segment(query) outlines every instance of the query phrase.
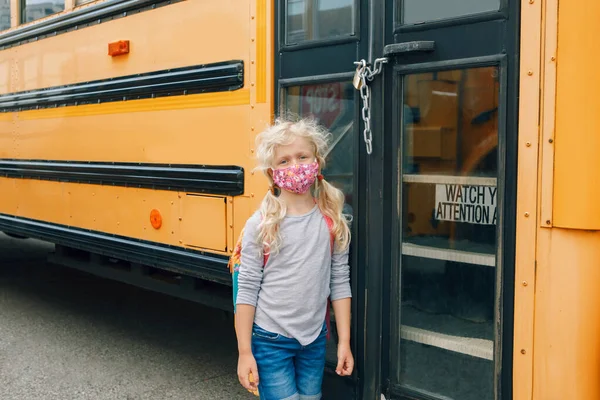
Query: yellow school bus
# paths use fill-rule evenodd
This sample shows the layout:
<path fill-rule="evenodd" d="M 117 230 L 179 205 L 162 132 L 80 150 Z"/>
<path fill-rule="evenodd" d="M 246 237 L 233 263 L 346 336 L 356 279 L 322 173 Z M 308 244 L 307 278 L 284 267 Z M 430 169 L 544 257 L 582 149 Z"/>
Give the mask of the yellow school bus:
<path fill-rule="evenodd" d="M 600 399 L 600 213 L 595 205 L 599 196 L 600 79 L 597 73 L 600 3 L 594 0 L 485 0 L 474 2 L 459 0 L 0 0 L 0 230 L 15 236 L 39 238 L 57 244 L 50 261 L 113 279 L 231 310 L 231 281 L 227 261 L 239 232 L 268 189 L 264 177 L 254 173 L 254 137 L 282 111 L 318 118 L 334 134 L 324 176 L 346 193 L 346 211 L 352 215 L 353 350 L 357 363 L 353 377 L 341 378 L 332 373 L 336 361 L 335 334 L 329 342 L 324 393 L 327 399 L 512 400 L 591 400 Z"/>

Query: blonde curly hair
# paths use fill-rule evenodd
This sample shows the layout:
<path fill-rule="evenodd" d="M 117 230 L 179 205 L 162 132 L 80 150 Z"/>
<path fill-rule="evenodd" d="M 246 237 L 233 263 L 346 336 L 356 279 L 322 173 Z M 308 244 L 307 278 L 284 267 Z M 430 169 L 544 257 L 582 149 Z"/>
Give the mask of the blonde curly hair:
<path fill-rule="evenodd" d="M 276 119 L 274 123 L 256 137 L 256 153 L 258 161 L 257 170 L 261 170 L 269 181 L 270 187 L 273 188 L 274 184 L 272 177 L 268 172 L 272 166 L 276 147 L 280 145 L 287 145 L 298 137 L 304 138 L 312 145 L 313 151 L 321 169 L 325 166 L 324 155 L 328 153 L 329 142 L 332 135 L 312 118 L 298 118 L 288 115 Z M 351 236 L 348 224 L 351 217 L 342 213 L 344 202 L 344 193 L 323 179 L 316 180 L 311 189 L 313 195 L 322 213 L 330 218 L 333 222 L 332 230 L 335 238 L 335 248 L 339 251 L 345 250 L 349 245 Z M 258 241 L 266 248 L 269 253 L 275 253 L 281 248 L 281 237 L 277 228 L 286 215 L 286 204 L 269 189 L 260 205 L 262 219 L 260 224 Z"/>

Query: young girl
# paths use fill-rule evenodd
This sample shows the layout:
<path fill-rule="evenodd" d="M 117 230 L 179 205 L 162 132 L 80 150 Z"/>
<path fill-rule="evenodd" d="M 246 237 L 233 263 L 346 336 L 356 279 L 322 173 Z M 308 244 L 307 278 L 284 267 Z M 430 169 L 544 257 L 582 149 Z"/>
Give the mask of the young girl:
<path fill-rule="evenodd" d="M 247 389 L 254 392 L 258 389 L 261 400 L 321 400 L 321 387 L 323 378 L 327 329 L 326 318 L 327 299 L 331 300 L 336 318 L 337 331 L 339 336 L 337 374 L 344 376 L 351 375 L 354 363 L 350 347 L 350 315 L 351 293 L 349 281 L 348 248 L 350 240 L 350 231 L 342 210 L 344 200 L 342 192 L 325 181 L 321 174 L 330 135 L 312 120 L 304 119 L 296 122 L 278 119 L 276 123 L 258 136 L 256 146 L 259 168 L 265 173 L 271 185 L 258 211 L 247 220 L 242 239 L 241 263 L 239 271 L 235 321 L 239 352 L 238 375 L 241 384 Z"/>

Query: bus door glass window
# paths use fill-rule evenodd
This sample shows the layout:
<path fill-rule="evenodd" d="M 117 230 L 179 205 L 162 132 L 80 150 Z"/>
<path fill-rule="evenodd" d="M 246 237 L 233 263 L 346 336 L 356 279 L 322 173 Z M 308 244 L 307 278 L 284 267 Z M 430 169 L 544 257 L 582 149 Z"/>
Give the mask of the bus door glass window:
<path fill-rule="evenodd" d="M 0 0 L 0 31 L 6 30 L 10 28 L 11 24 L 10 17 L 10 0 Z"/>
<path fill-rule="evenodd" d="M 329 152 L 326 156 L 326 166 L 322 171 L 325 178 L 329 183 L 342 190 L 345 196 L 344 213 L 353 216 L 353 208 L 355 204 L 353 198 L 355 194 L 354 179 L 354 160 L 356 139 L 354 125 L 354 99 L 356 91 L 350 82 L 330 82 L 288 87 L 284 89 L 283 96 L 285 110 L 302 117 L 311 116 L 316 118 L 332 135 L 330 142 Z M 335 316 L 331 308 L 332 324 L 332 335 L 327 347 L 327 362 L 337 363 L 337 333 L 335 327 Z"/>
<path fill-rule="evenodd" d="M 355 19 L 355 0 L 288 0 L 286 4 L 286 44 L 296 44 L 307 41 L 322 40 L 353 35 L 355 31 L 354 23 Z"/>
<path fill-rule="evenodd" d="M 467 400 L 492 400 L 494 396 L 494 363 L 497 272 L 496 266 L 498 207 L 497 175 L 498 171 L 498 119 L 499 83 L 497 66 L 414 74 L 404 77 L 402 117 L 402 205 L 400 259 L 401 273 L 399 379 L 402 386 L 437 397 Z"/>
<path fill-rule="evenodd" d="M 22 5 L 23 9 L 22 20 L 23 23 L 31 22 L 62 11 L 65 9 L 65 0 L 22 0 Z"/>
<path fill-rule="evenodd" d="M 397 3 L 397 15 L 401 16 L 401 20 L 403 24 L 413 24 L 453 18 L 494 11 L 499 11 L 501 0 L 399 0 Z"/>

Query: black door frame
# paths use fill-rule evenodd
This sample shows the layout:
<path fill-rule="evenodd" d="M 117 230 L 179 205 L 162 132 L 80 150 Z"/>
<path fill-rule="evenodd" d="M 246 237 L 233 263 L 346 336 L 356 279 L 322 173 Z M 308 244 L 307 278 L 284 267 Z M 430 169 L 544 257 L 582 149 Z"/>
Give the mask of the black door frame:
<path fill-rule="evenodd" d="M 399 110 L 399 96 L 402 91 L 400 77 L 404 74 L 439 68 L 481 66 L 497 64 L 504 73 L 501 77 L 504 85 L 500 101 L 504 106 L 503 116 L 499 121 L 499 135 L 504 134 L 499 153 L 498 190 L 503 192 L 502 217 L 500 225 L 504 228 L 498 238 L 498 265 L 502 264 L 502 285 L 498 292 L 500 306 L 499 325 L 501 348 L 501 364 L 497 365 L 496 388 L 497 399 L 512 399 L 513 318 L 514 314 L 514 262 L 515 254 L 518 103 L 519 72 L 520 2 L 513 0 L 501 0 L 501 11 L 424 24 L 397 26 L 395 12 L 388 12 L 385 16 L 385 41 L 373 58 L 381 57 L 386 44 L 425 40 L 436 41 L 436 50 L 429 53 L 406 54 L 389 60 L 389 65 L 385 67 L 380 86 L 373 84 L 373 92 L 380 90 L 385 106 L 385 114 L 376 126 L 386 132 L 398 132 L 398 116 L 393 115 L 395 110 Z M 391 223 L 397 216 L 397 198 L 395 185 L 389 183 L 384 190 L 384 209 L 394 216 L 383 221 L 385 253 L 383 273 L 383 315 L 391 316 L 395 313 L 391 308 L 398 293 L 397 257 L 398 229 Z M 392 384 L 391 373 L 393 339 L 389 339 L 394 333 L 394 317 L 382 319 L 382 390 L 388 399 L 421 398 L 400 390 Z M 385 147 L 383 161 L 383 182 L 399 183 L 397 177 L 401 171 L 397 153 L 399 138 L 378 131 L 374 136 L 380 139 Z M 462 47 L 453 49 L 448 44 L 454 39 L 447 33 L 464 26 L 474 27 L 484 34 L 470 36 L 474 45 L 469 45 L 469 40 L 462 41 Z M 480 39 L 490 40 L 489 32 L 496 31 L 494 45 L 484 45 Z M 385 0 L 380 9 L 394 10 L 394 0 Z"/>
<path fill-rule="evenodd" d="M 365 399 L 373 397 L 364 395 L 379 390 L 380 384 L 379 376 L 373 376 L 372 370 L 380 367 L 380 349 L 373 351 L 372 335 L 380 335 L 379 324 L 373 325 L 371 316 L 376 314 L 366 310 L 367 298 L 381 299 L 381 280 L 371 277 L 372 268 L 366 266 L 373 265 L 368 256 L 372 251 L 366 251 L 373 243 L 372 235 L 381 235 L 381 231 L 372 228 L 370 193 L 367 183 L 371 181 L 371 175 L 362 140 L 362 125 L 359 119 L 360 111 L 360 97 L 357 90 L 354 97 L 355 108 L 354 113 L 355 144 L 354 165 L 354 218 L 352 230 L 351 274 L 353 295 L 352 310 L 352 348 L 355 359 L 355 371 L 351 378 L 341 378 L 336 375 L 331 365 L 326 366 L 324 385 L 323 390 L 324 398 Z M 318 40 L 289 46 L 285 44 L 285 0 L 275 0 L 275 75 L 274 94 L 275 114 L 279 115 L 282 89 L 296 85 L 322 83 L 346 79 L 350 81 L 354 73 L 354 62 L 361 58 L 366 58 L 368 31 L 369 33 L 368 5 L 366 1 L 353 0 L 357 11 L 355 21 L 356 32 L 354 36 L 327 40 Z M 372 295 L 367 286 L 373 287 L 379 294 Z M 364 382 L 370 382 L 367 389 Z M 381 206 L 376 210 L 381 214 Z M 381 239 L 375 243 L 382 243 Z"/>
<path fill-rule="evenodd" d="M 519 62 L 519 29 L 520 3 L 516 0 L 502 0 L 502 11 L 420 25 L 396 26 L 392 0 L 354 1 L 357 8 L 356 35 L 335 40 L 310 42 L 286 47 L 283 39 L 285 17 L 284 0 L 275 2 L 275 97 L 276 115 L 280 104 L 280 92 L 283 87 L 295 84 L 322 82 L 350 76 L 354 69 L 353 62 L 364 59 L 370 62 L 383 55 L 385 45 L 399 42 L 436 39 L 436 31 L 467 25 L 498 30 L 497 24 L 505 24 L 495 36 L 497 52 L 490 54 L 478 54 L 466 45 L 461 52 L 449 55 L 438 47 L 438 51 L 427 55 L 408 55 L 401 60 L 403 64 L 416 64 L 503 54 L 506 56 L 506 88 L 505 153 L 500 155 L 499 168 L 504 167 L 504 225 L 503 236 L 498 238 L 503 259 L 502 316 L 503 346 L 497 399 L 512 399 L 512 350 L 516 199 Z M 394 139 L 387 132 L 393 132 L 393 119 L 389 117 L 395 89 L 393 67 L 386 66 L 382 75 L 371 81 L 371 122 L 373 138 L 373 153 L 367 156 L 362 138 L 363 121 L 359 119 L 362 102 L 357 91 L 355 98 L 355 120 L 356 138 L 354 179 L 356 200 L 356 208 L 353 232 L 353 349 L 356 361 L 355 373 L 351 379 L 340 379 L 329 371 L 326 378 L 324 393 L 346 394 L 358 399 L 379 400 L 382 392 L 390 399 L 393 393 L 390 383 L 390 349 L 392 282 L 394 238 L 389 233 L 395 231 L 391 215 L 395 206 L 392 183 L 396 173 Z"/>
<path fill-rule="evenodd" d="M 390 132 L 400 132 L 403 119 L 401 96 L 403 92 L 402 82 L 405 76 L 416 73 L 495 66 L 499 68 L 500 91 L 499 108 L 498 144 L 499 158 L 506 154 L 507 86 L 507 55 L 499 55 L 427 63 L 404 65 L 397 65 L 393 67 L 393 74 L 395 94 L 391 100 L 393 110 L 400 110 L 401 113 L 388 116 L 391 120 L 392 128 Z M 392 259 L 391 263 L 390 296 L 391 317 L 389 318 L 390 326 L 390 351 L 385 353 L 392 355 L 392 349 L 400 348 L 399 332 L 395 330 L 400 324 L 400 311 L 391 304 L 397 304 L 400 293 L 400 252 L 398 246 L 394 246 L 391 250 Z M 503 163 L 498 164 L 498 203 L 500 209 L 506 209 L 504 179 L 505 169 Z M 401 197 L 401 171 L 398 166 L 395 176 L 390 179 L 395 183 L 391 186 L 399 188 L 392 193 L 391 202 L 392 206 L 398 204 Z M 393 384 L 394 379 L 389 378 L 390 385 L 388 393 L 392 396 L 397 395 L 404 395 L 400 398 L 423 398 L 410 391 L 404 390 L 399 386 Z M 496 270 L 500 273 L 496 282 L 496 293 L 500 294 L 503 288 L 501 284 L 504 278 L 504 268 L 500 267 Z M 392 135 L 390 148 L 397 149 L 402 147 L 401 138 L 397 135 Z M 396 221 L 400 219 L 401 206 L 393 206 L 391 220 Z M 392 243 L 399 243 L 399 234 L 398 223 L 392 229 Z M 396 150 L 391 157 L 394 165 L 400 165 L 402 161 Z M 495 342 L 502 344 L 503 331 L 501 326 Z M 504 212 L 499 215 L 498 229 L 503 226 Z M 388 359 L 388 366 L 390 374 L 394 371 L 393 360 Z M 498 260 L 497 265 L 502 267 L 502 250 L 497 253 Z M 495 354 L 495 361 L 503 360 L 502 354 Z M 498 316 L 504 310 L 501 303 Z M 502 240 L 499 235 L 498 243 L 500 247 Z M 497 365 L 497 370 L 502 371 L 501 365 Z M 499 304 L 502 296 L 497 295 Z M 507 336 L 512 337 L 512 332 Z"/>

